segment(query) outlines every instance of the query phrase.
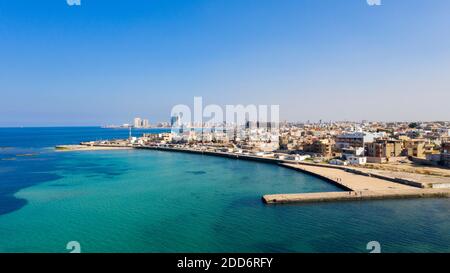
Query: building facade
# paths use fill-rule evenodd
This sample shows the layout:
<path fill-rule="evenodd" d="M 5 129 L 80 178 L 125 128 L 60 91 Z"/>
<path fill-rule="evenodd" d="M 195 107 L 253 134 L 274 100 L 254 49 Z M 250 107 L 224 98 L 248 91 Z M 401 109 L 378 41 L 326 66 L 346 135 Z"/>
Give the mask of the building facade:
<path fill-rule="evenodd" d="M 406 145 L 407 156 L 417 157 L 421 158 L 425 158 L 425 140 L 421 139 L 413 139 L 406 141 L 405 147 Z"/>
<path fill-rule="evenodd" d="M 357 147 L 364 147 L 366 143 L 370 143 L 372 142 L 377 138 L 381 137 L 385 135 L 384 133 L 380 133 L 360 132 L 352 132 L 354 133 L 349 133 L 338 135 L 335 140 L 336 142 L 336 147 L 339 149 L 352 147 L 356 148 Z"/>
<path fill-rule="evenodd" d="M 441 147 L 441 161 L 444 166 L 449 167 L 450 167 L 450 142 L 445 142 L 447 143 L 443 143 Z"/>
<path fill-rule="evenodd" d="M 304 151 L 307 152 L 319 154 L 322 156 L 327 157 L 331 157 L 332 155 L 332 149 L 334 144 L 332 140 L 330 139 L 322 139 L 318 140 L 314 140 L 311 144 L 306 144 L 304 147 Z"/>
<path fill-rule="evenodd" d="M 371 157 L 380 158 L 384 158 L 388 159 L 392 157 L 397 157 L 401 155 L 402 153 L 402 145 L 400 141 L 394 140 L 385 140 L 382 139 L 378 140 L 374 141 L 376 142 L 366 144 L 367 150 L 367 156 Z"/>

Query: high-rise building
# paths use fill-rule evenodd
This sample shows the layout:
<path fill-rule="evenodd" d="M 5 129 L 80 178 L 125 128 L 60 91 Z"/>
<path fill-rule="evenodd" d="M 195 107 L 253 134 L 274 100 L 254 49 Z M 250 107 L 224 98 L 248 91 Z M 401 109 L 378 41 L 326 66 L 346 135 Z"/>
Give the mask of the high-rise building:
<path fill-rule="evenodd" d="M 173 116 L 171 118 L 171 127 L 175 127 L 173 126 L 178 127 L 179 125 L 180 117 L 177 115 Z"/>
<path fill-rule="evenodd" d="M 148 128 L 149 126 L 149 120 L 147 119 L 143 119 L 141 123 L 141 126 L 144 128 Z"/>
<path fill-rule="evenodd" d="M 142 122 L 141 118 L 137 117 L 135 118 L 134 119 L 133 126 L 136 128 L 141 128 L 142 126 Z"/>

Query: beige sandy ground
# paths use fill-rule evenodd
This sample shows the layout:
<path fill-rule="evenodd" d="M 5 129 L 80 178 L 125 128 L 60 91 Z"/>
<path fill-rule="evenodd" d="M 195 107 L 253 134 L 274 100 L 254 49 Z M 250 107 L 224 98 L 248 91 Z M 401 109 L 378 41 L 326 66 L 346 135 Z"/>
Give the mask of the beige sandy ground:
<path fill-rule="evenodd" d="M 410 163 L 400 163 L 378 164 L 371 163 L 361 167 L 364 169 L 369 169 L 382 171 L 401 172 L 406 173 L 426 175 L 439 176 L 450 178 L 450 168 L 438 167 L 430 166 L 426 166 Z"/>
<path fill-rule="evenodd" d="M 359 175 L 351 173 L 345 171 L 340 169 L 320 167 L 304 165 L 288 164 L 282 164 L 284 165 L 316 174 L 334 181 L 354 191 L 364 191 L 369 190 L 373 191 L 378 190 L 406 189 L 410 190 L 414 190 L 419 189 L 414 187 L 393 182 L 377 178 Z"/>
<path fill-rule="evenodd" d="M 388 177 L 394 178 L 398 178 L 416 182 L 422 184 L 424 188 L 432 187 L 436 187 L 437 184 L 443 184 L 450 185 L 450 177 L 433 175 L 427 175 L 415 173 L 395 171 L 382 170 L 372 169 L 368 169 L 356 168 L 356 169 L 372 174 L 376 174 Z"/>

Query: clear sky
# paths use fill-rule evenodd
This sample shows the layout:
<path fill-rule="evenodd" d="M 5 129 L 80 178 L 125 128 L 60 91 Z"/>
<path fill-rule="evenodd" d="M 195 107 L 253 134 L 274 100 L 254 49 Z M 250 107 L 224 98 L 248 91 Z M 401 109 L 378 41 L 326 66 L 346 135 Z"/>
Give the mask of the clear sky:
<path fill-rule="evenodd" d="M 205 104 L 279 104 L 281 119 L 304 121 L 309 120 L 450 120 L 450 0 L 382 0 L 382 6 L 369 6 L 365 0 L 202 0 L 81 0 L 81 6 L 68 6 L 65 0 L 0 0 L 0 126 L 96 125 L 129 122 L 136 115 L 155 121 L 167 121 L 174 104 L 193 104 L 193 96 L 202 96 Z"/>

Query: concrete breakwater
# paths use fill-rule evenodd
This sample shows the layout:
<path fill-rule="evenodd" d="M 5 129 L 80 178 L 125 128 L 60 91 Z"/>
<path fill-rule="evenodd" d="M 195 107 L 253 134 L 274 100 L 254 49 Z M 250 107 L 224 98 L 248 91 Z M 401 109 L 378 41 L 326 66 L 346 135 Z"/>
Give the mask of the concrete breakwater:
<path fill-rule="evenodd" d="M 300 193 L 296 194 L 278 194 L 264 195 L 262 199 L 265 203 L 270 204 L 300 203 L 313 202 L 348 201 L 384 199 L 421 198 L 427 198 L 450 197 L 450 189 L 424 189 L 393 182 L 376 177 L 366 176 L 349 171 L 336 169 L 324 168 L 317 166 L 309 166 L 293 164 L 280 164 L 286 167 L 320 177 L 348 191 L 343 192 Z"/>
<path fill-rule="evenodd" d="M 421 189 L 417 190 L 402 190 L 382 191 L 380 192 L 374 191 L 352 192 L 354 191 L 342 192 L 330 192 L 312 193 L 290 194 L 283 194 L 263 195 L 263 202 L 270 204 L 306 203 L 319 202 L 351 201 L 373 200 L 392 199 L 421 198 L 446 198 L 450 197 L 450 190 L 446 189 L 445 190 L 433 189 Z"/>

